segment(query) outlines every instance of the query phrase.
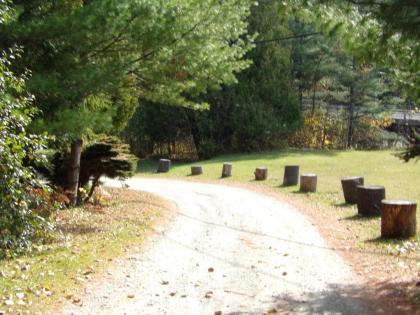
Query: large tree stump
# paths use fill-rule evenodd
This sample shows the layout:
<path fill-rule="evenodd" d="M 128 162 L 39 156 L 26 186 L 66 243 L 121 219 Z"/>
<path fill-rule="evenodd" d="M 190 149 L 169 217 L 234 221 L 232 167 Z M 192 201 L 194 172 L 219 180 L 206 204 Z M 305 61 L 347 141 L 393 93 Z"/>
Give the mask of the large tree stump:
<path fill-rule="evenodd" d="M 191 166 L 191 175 L 195 176 L 196 175 L 201 175 L 203 173 L 203 169 L 202 166 Z"/>
<path fill-rule="evenodd" d="M 171 167 L 171 160 L 165 159 L 160 159 L 158 163 L 158 167 L 157 172 L 160 173 L 165 173 L 169 172 L 169 171 Z"/>
<path fill-rule="evenodd" d="M 304 174 L 300 176 L 300 191 L 303 192 L 316 192 L 317 186 L 317 175 L 315 174 Z"/>
<path fill-rule="evenodd" d="M 225 162 L 223 165 L 222 173 L 222 177 L 230 177 L 232 174 L 232 164 L 230 163 Z"/>
<path fill-rule="evenodd" d="M 341 181 L 345 202 L 348 204 L 356 204 L 357 202 L 357 186 L 362 186 L 364 183 L 364 178 L 359 176 L 354 176 L 356 177 L 345 177 L 341 179 Z"/>
<path fill-rule="evenodd" d="M 285 166 L 284 177 L 283 182 L 283 186 L 293 186 L 298 184 L 299 178 L 299 166 L 297 165 L 287 165 L 289 166 Z"/>
<path fill-rule="evenodd" d="M 381 237 L 386 238 L 407 238 L 416 235 L 416 212 L 417 204 L 413 202 L 401 200 L 382 200 L 381 205 Z"/>
<path fill-rule="evenodd" d="M 380 205 L 382 200 L 385 199 L 385 188 L 382 186 L 357 186 L 357 203 L 358 213 L 363 216 L 369 216 L 380 215 Z"/>
<path fill-rule="evenodd" d="M 268 169 L 265 167 L 257 167 L 254 173 L 255 177 L 255 180 L 258 181 L 266 180 L 268 176 Z"/>

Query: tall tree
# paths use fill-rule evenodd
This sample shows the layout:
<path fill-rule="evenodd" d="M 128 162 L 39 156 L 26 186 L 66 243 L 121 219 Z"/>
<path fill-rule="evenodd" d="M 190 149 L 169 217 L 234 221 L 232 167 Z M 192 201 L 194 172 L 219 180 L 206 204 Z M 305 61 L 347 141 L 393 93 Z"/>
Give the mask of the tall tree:
<path fill-rule="evenodd" d="M 235 74 L 247 67 L 249 63 L 242 59 L 251 46 L 245 34 L 247 25 L 245 20 L 249 13 L 250 1 L 176 0 L 159 1 L 99 0 L 86 1 L 48 0 L 11 0 L 15 18 L 0 28 L 1 47 L 24 46 L 24 58 L 14 69 L 21 72 L 30 68 L 32 75 L 27 86 L 36 97 L 36 105 L 44 111 L 43 121 L 46 129 L 71 142 L 71 166 L 69 170 L 70 185 L 68 189 L 74 202 L 77 196 L 80 157 L 83 137 L 86 132 L 108 130 L 117 124 L 121 127 L 131 115 L 139 97 L 153 101 L 196 108 L 206 105 L 195 102 L 192 98 L 212 88 L 217 88 L 223 83 L 235 81 Z"/>

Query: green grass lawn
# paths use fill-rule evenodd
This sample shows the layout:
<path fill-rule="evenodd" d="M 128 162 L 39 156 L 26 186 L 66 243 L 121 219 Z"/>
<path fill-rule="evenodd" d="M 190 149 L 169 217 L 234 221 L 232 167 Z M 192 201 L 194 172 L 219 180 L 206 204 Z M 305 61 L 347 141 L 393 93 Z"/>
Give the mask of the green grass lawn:
<path fill-rule="evenodd" d="M 406 163 L 396 157 L 394 151 L 333 151 L 305 150 L 286 150 L 249 154 L 226 155 L 197 163 L 174 163 L 170 173 L 164 174 L 156 174 L 157 161 L 144 160 L 140 161 L 138 167 L 138 175 L 152 175 L 156 177 L 165 177 L 190 178 L 190 166 L 196 164 L 203 165 L 204 174 L 193 178 L 216 181 L 227 184 L 237 182 L 259 185 L 270 190 L 298 195 L 298 186 L 290 187 L 282 187 L 284 165 L 300 165 L 300 173 L 316 173 L 318 177 L 318 192 L 309 196 L 305 194 L 301 198 L 306 198 L 309 202 L 341 208 L 343 210 L 340 217 L 348 220 L 357 219 L 355 207 L 344 205 L 340 179 L 345 176 L 364 176 L 366 184 L 385 185 L 387 199 L 407 199 L 420 203 L 420 163 L 411 162 Z M 268 166 L 269 178 L 266 182 L 255 182 L 253 172 L 257 166 Z M 225 179 L 221 178 L 222 162 L 233 162 L 233 176 Z M 378 225 L 376 220 L 369 232 L 372 238 L 378 234 Z M 419 220 L 420 218 L 420 211 L 416 211 Z"/>
<path fill-rule="evenodd" d="M 157 161 L 143 160 L 138 163 L 138 175 L 159 178 L 174 178 L 244 186 L 276 196 L 294 205 L 311 218 L 312 222 L 317 226 L 332 248 L 346 258 L 357 273 L 366 279 L 378 294 L 385 292 L 380 288 L 386 288 L 393 299 L 395 296 L 408 297 L 400 303 L 414 302 L 414 309 L 420 306 L 420 291 L 417 284 L 420 261 L 420 233 L 410 240 L 385 240 L 380 238 L 380 217 L 363 218 L 357 215 L 357 207 L 353 205 L 345 205 L 341 187 L 341 178 L 347 176 L 364 176 L 365 184 L 380 185 L 385 186 L 387 199 L 406 199 L 420 203 L 420 163 L 406 163 L 396 157 L 394 151 L 328 151 L 306 150 L 286 150 L 249 154 L 227 155 L 196 163 L 174 163 L 170 172 L 165 174 L 156 174 Z M 313 194 L 298 193 L 299 187 L 282 187 L 284 165 L 300 165 L 300 173 L 316 173 L 318 177 L 318 192 Z M 263 182 L 255 182 L 253 173 L 257 166 L 268 166 L 269 179 Z M 222 166 L 223 162 L 233 162 L 233 177 L 221 179 Z M 201 164 L 205 173 L 198 176 L 190 176 L 190 165 Z M 420 210 L 417 210 L 417 222 L 420 222 Z"/>
<path fill-rule="evenodd" d="M 261 184 L 273 187 L 278 186 L 282 191 L 296 192 L 298 187 L 285 188 L 281 187 L 285 165 L 300 165 L 300 173 L 316 173 L 318 177 L 318 198 L 332 205 L 343 203 L 340 178 L 346 176 L 354 176 L 359 175 L 365 177 L 365 184 L 376 184 L 385 186 L 387 199 L 407 199 L 420 202 L 420 164 L 414 162 L 406 163 L 395 157 L 394 151 L 325 151 L 303 150 L 288 150 L 254 154 L 227 155 L 196 163 L 175 163 L 170 173 L 166 174 L 157 174 L 155 176 L 168 177 L 185 177 L 190 175 L 190 165 L 203 165 L 204 174 L 199 177 L 206 179 L 219 180 L 227 183 L 231 181 L 254 182 L 253 172 L 257 166 L 266 166 L 269 170 L 269 180 Z M 139 162 L 138 169 L 139 174 L 152 174 L 156 173 L 156 161 L 144 160 Z M 221 179 L 222 162 L 233 162 L 233 177 L 225 179 Z"/>

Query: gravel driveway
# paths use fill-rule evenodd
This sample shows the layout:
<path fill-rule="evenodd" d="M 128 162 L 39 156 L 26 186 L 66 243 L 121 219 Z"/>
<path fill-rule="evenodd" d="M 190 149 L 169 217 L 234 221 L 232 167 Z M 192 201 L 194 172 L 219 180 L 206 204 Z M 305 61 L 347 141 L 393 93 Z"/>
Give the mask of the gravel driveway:
<path fill-rule="evenodd" d="M 61 314 L 192 314 L 196 315 L 235 314 L 290 314 L 370 314 L 354 294 L 358 287 L 356 278 L 349 268 L 335 252 L 329 249 L 322 238 L 309 220 L 288 204 L 249 190 L 225 186 L 159 179 L 136 179 L 127 180 L 130 189 L 146 191 L 161 196 L 177 204 L 179 212 L 165 231 L 158 231 L 145 253 L 136 254 L 118 268 L 111 270 L 103 281 L 86 288 L 82 306 L 68 304 L 62 309 Z M 120 181 L 109 181 L 108 186 L 121 187 Z"/>

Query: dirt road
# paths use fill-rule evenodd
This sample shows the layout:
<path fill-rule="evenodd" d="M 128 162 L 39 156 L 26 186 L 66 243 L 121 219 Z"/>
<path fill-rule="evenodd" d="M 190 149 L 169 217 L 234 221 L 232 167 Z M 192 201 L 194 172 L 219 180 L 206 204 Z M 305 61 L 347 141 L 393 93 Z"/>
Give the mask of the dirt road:
<path fill-rule="evenodd" d="M 335 252 L 329 249 L 315 228 L 304 216 L 287 204 L 274 199 L 248 190 L 224 186 L 158 179 L 132 179 L 127 182 L 131 189 L 141 190 L 156 194 L 177 203 L 179 213 L 164 231 L 159 231 L 146 252 L 134 255 L 130 261 L 112 271 L 102 282 L 86 288 L 82 307 L 69 304 L 63 308 L 61 314 L 204 314 L 248 314 L 270 314 L 276 310 L 278 314 L 370 314 L 357 297 L 358 284 L 349 268 Z M 120 182 L 112 181 L 107 185 L 121 187 Z"/>

